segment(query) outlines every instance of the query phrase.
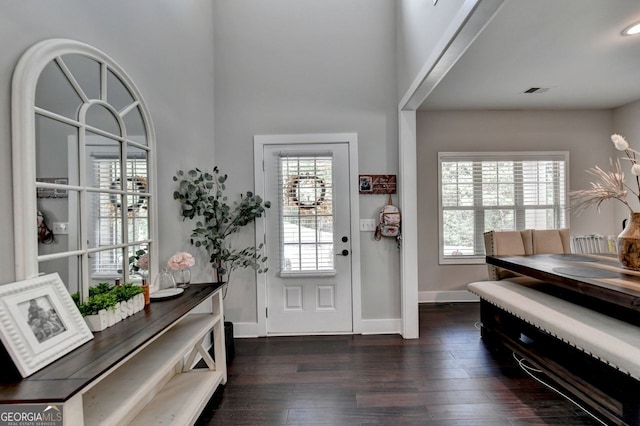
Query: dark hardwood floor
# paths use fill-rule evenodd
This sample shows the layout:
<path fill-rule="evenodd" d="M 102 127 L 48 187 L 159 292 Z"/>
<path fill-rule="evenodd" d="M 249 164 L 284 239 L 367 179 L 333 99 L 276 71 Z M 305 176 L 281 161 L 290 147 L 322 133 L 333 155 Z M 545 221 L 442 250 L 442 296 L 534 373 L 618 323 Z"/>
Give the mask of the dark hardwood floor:
<path fill-rule="evenodd" d="M 420 305 L 420 339 L 404 340 L 397 335 L 289 337 L 277 337 L 235 340 L 236 356 L 228 368 L 228 383 L 217 392 L 203 412 L 196 425 L 398 425 L 593 425 L 600 424 L 572 404 L 529 377 L 517 365 L 509 354 L 492 354 L 484 347 L 475 324 L 479 319 L 479 303 Z"/>

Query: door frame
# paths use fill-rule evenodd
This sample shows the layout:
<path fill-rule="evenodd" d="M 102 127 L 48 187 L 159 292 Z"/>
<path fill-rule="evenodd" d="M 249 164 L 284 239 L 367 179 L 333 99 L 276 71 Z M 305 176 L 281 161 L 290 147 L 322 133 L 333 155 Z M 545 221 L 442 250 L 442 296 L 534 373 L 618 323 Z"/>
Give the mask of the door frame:
<path fill-rule="evenodd" d="M 272 135 L 254 135 L 254 186 L 256 194 L 264 198 L 265 191 L 264 154 L 264 146 L 269 145 L 291 145 L 347 143 L 349 155 L 349 183 L 351 252 L 350 258 L 351 264 L 352 314 L 353 334 L 359 334 L 362 329 L 360 253 L 359 213 L 358 182 L 358 138 L 357 133 L 325 133 L 321 134 L 294 134 Z M 257 324 L 257 334 L 262 337 L 267 335 L 267 317 L 266 313 L 267 291 L 267 279 L 266 274 L 257 274 L 256 300 Z M 266 217 L 256 218 L 255 231 L 256 242 L 266 242 Z M 267 210 L 266 214 L 271 213 Z"/>

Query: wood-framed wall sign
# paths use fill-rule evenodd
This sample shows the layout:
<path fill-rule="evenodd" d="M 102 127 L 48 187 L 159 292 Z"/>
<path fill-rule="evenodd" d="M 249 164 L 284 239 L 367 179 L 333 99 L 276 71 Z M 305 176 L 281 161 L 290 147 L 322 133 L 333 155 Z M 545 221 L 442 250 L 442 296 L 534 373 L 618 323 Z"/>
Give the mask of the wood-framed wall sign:
<path fill-rule="evenodd" d="M 385 175 L 363 174 L 359 174 L 359 194 L 396 194 L 397 190 L 397 175 Z"/>

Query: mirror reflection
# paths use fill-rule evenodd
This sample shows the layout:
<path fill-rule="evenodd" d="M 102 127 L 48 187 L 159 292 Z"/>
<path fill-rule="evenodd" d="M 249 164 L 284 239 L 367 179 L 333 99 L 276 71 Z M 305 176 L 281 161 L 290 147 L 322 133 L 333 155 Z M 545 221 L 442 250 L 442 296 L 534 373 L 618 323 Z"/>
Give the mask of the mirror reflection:
<path fill-rule="evenodd" d="M 150 122 L 143 102 L 134 86 L 118 65 L 90 46 L 67 40 L 49 40 L 50 44 L 60 43 L 63 54 L 51 55 L 47 62 L 41 62 L 38 80 L 29 83 L 35 95 L 30 108 L 34 119 L 33 160 L 36 172 L 36 204 L 39 220 L 35 232 L 38 236 L 37 249 L 32 251 L 39 273 L 58 272 L 71 292 L 78 292 L 86 299 L 89 287 L 102 282 L 113 282 L 117 279 L 140 283 L 143 278 L 150 278 L 153 233 L 150 227 L 150 137 L 146 123 Z M 77 45 L 77 53 L 69 53 L 69 44 Z M 23 87 L 25 102 L 28 102 L 27 90 Z"/>
<path fill-rule="evenodd" d="M 55 181 L 55 183 L 67 183 L 71 185 L 79 185 L 79 171 L 78 154 L 79 150 L 78 139 L 78 131 L 77 127 L 40 115 L 36 115 L 36 179 L 49 179 L 53 178 L 66 179 L 66 182 L 61 180 Z"/>
<path fill-rule="evenodd" d="M 114 135 L 120 135 L 121 133 L 120 127 L 116 119 L 113 115 L 111 111 L 102 105 L 91 105 L 87 111 L 85 120 L 86 124 Z"/>
<path fill-rule="evenodd" d="M 69 74 L 75 79 L 88 99 L 100 99 L 100 63 L 84 55 L 76 54 L 70 54 L 62 56 L 62 60 L 69 70 Z M 47 82 L 47 88 L 49 85 Z"/>

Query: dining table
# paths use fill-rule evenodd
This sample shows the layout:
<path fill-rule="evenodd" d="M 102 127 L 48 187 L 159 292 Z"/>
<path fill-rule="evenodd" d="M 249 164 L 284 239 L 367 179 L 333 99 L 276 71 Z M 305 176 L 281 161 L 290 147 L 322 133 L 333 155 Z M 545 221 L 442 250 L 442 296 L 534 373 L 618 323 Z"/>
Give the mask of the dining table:
<path fill-rule="evenodd" d="M 486 257 L 486 262 L 497 267 L 503 268 L 524 276 L 540 280 L 545 284 L 540 284 L 539 288 L 569 300 L 618 317 L 623 316 L 625 320 L 640 324 L 640 271 L 626 269 L 622 267 L 615 254 L 536 254 L 532 255 L 498 255 Z"/>

